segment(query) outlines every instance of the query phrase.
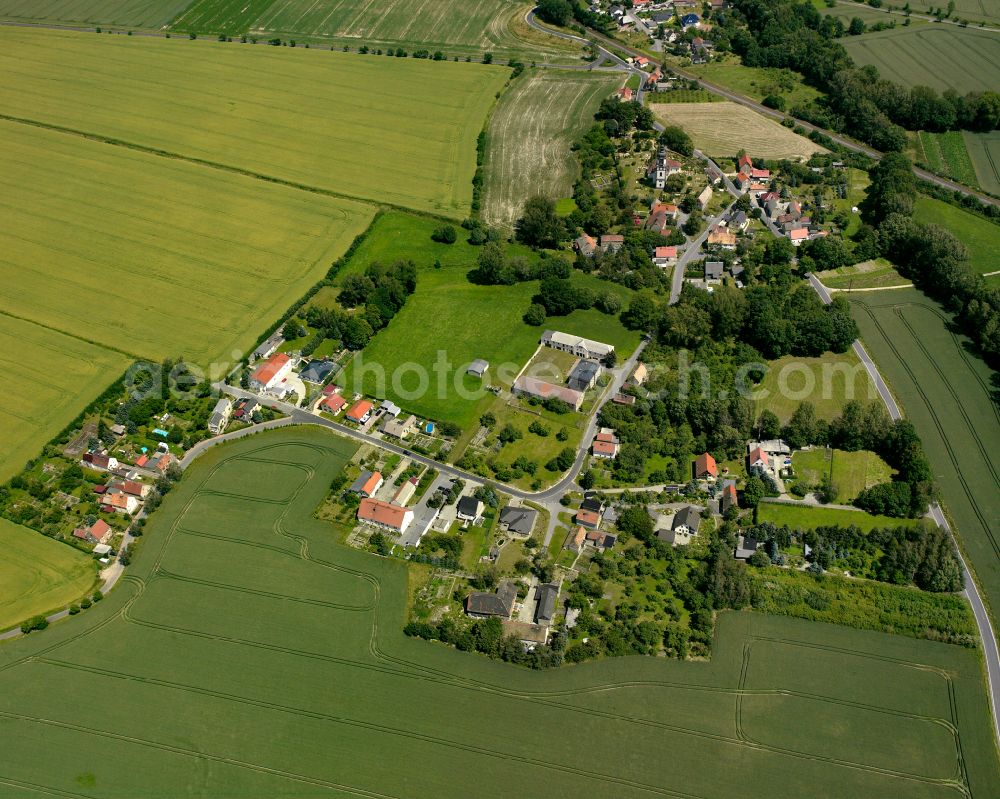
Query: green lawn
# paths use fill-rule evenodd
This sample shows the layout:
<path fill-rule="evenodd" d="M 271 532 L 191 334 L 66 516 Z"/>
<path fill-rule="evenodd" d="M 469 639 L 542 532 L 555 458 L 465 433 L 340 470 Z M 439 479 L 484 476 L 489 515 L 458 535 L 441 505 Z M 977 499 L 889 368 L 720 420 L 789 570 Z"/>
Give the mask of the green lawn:
<path fill-rule="evenodd" d="M 735 60 L 730 62 L 713 61 L 709 63 L 687 67 L 687 70 L 710 82 L 733 90 L 759 101 L 768 95 L 779 95 L 785 98 L 787 109 L 817 99 L 821 93 L 817 90 L 805 84 L 800 76 L 791 70 L 775 68 L 747 67 Z"/>
<path fill-rule="evenodd" d="M 71 603 L 79 601 L 96 587 L 97 577 L 94 559 L 66 544 L 55 541 L 24 527 L 0 518 L 0 545 L 5 555 L 0 561 L 0 631 L 10 628 L 33 616 L 44 615 L 61 610 Z"/>
<path fill-rule="evenodd" d="M 878 258 L 873 260 L 815 274 L 827 288 L 845 289 L 880 288 L 895 286 L 910 285 L 910 281 L 900 275 L 889 261 L 883 258 Z"/>
<path fill-rule="evenodd" d="M 368 347 L 358 354 L 337 381 L 349 389 L 381 397 L 389 397 L 409 411 L 434 419 L 454 421 L 464 428 L 472 425 L 493 398 L 484 385 L 508 386 L 537 347 L 542 331 L 548 327 L 614 344 L 624 360 L 638 344 L 639 334 L 626 330 L 617 318 L 594 310 L 576 311 L 566 317 L 550 318 L 541 329 L 524 324 L 522 318 L 539 286 L 536 281 L 507 286 L 483 286 L 470 283 L 466 275 L 475 265 L 479 250 L 464 243 L 436 246 L 429 237 L 435 226 L 433 221 L 389 213 L 379 219 L 364 243 L 340 276 L 363 270 L 371 260 L 413 257 L 420 269 L 416 290 L 387 328 L 379 332 Z M 625 307 L 631 292 L 623 287 L 578 273 L 573 279 L 580 284 L 619 294 Z M 489 361 L 490 368 L 485 381 L 465 374 L 465 366 L 478 357 Z M 432 257 L 441 259 L 442 269 L 432 268 Z"/>
<path fill-rule="evenodd" d="M 769 521 L 779 526 L 784 525 L 802 530 L 813 529 L 819 526 L 856 526 L 864 532 L 884 527 L 914 526 L 923 522 L 917 519 L 903 519 L 874 515 L 864 512 L 801 504 L 776 503 L 764 501 L 758 506 L 757 513 L 758 522 Z"/>
<path fill-rule="evenodd" d="M 817 487 L 824 476 L 829 476 L 839 491 L 834 503 L 841 504 L 850 504 L 862 490 L 876 484 L 888 481 L 894 471 L 875 453 L 864 451 L 850 452 L 820 448 L 815 448 L 808 451 L 796 451 L 792 458 L 792 464 L 797 478 Z"/>
<path fill-rule="evenodd" d="M 0 30 L 0 71 L 6 76 L 0 87 L 0 103 L 7 115 L 56 125 L 353 197 L 462 218 L 469 215 L 477 140 L 488 113 L 510 73 L 506 68 L 425 60 L 368 57 L 328 51 L 321 55 L 298 48 L 193 42 L 184 37 L 171 38 L 112 36 L 7 27 Z"/>
<path fill-rule="evenodd" d="M 972 355 L 967 341 L 950 330 L 951 318 L 942 308 L 915 289 L 893 291 L 852 296 L 850 300 L 866 346 L 922 439 L 945 508 L 994 615 L 1000 608 L 1000 566 L 996 522 L 1000 515 L 1000 429 L 994 395 L 993 372 L 981 361 Z"/>
<path fill-rule="evenodd" d="M 6 734 L 0 753 L 0 796 L 38 792 L 100 796 L 177 795 L 193 792 L 206 796 L 336 796 L 528 797 L 554 791 L 573 796 L 643 797 L 662 793 L 662 785 L 683 797 L 767 799 L 776 796 L 889 796 L 905 799 L 953 797 L 956 785 L 974 796 L 988 796 L 1000 779 L 977 652 L 945 644 L 746 612 L 720 614 L 710 660 L 690 663 L 651 657 L 610 658 L 540 673 L 402 635 L 408 604 L 407 563 L 340 546 L 330 525 L 311 516 L 354 446 L 316 428 L 273 431 L 212 449 L 190 468 L 150 522 L 128 579 L 99 605 L 75 618 L 3 647 L 0 702 Z M 94 743 L 114 748 L 115 758 L 94 757 Z M 704 768 L 705 763 L 739 762 L 739 768 Z M 602 758 L 579 743 L 601 741 Z M 663 757 L 663 752 L 684 750 L 685 757 Z M 959 743 L 965 768 L 957 769 Z"/>
<path fill-rule="evenodd" d="M 775 413 L 783 423 L 788 421 L 801 402 L 808 401 L 814 405 L 817 417 L 829 420 L 839 416 L 844 404 L 853 399 L 865 402 L 879 397 L 863 366 L 851 350 L 843 354 L 827 353 L 817 358 L 803 358 L 788 356 L 771 362 L 766 376 L 756 391 L 756 413 L 768 409 Z"/>
<path fill-rule="evenodd" d="M 960 240 L 965 244 L 969 251 L 971 268 L 980 274 L 997 271 L 1000 267 L 1000 226 L 981 217 L 941 201 L 921 196 L 915 204 L 914 217 L 919 222 L 936 224 L 947 228 Z"/>

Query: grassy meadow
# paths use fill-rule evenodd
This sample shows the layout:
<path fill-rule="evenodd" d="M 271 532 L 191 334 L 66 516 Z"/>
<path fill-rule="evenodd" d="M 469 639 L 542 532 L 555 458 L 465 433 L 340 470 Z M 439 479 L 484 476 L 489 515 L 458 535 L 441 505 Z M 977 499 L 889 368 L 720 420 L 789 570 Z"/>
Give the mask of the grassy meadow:
<path fill-rule="evenodd" d="M 8 736 L 0 754 L 0 796 L 22 796 L 26 787 L 56 792 L 133 796 L 148 790 L 151 774 L 160 793 L 252 796 L 335 795 L 508 797 L 561 791 L 574 796 L 640 797 L 664 792 L 705 797 L 842 796 L 949 797 L 959 788 L 983 796 L 1000 778 L 976 653 L 956 646 L 751 613 L 722 613 L 710 662 L 680 662 L 648 657 L 610 659 L 538 673 L 402 635 L 407 599 L 407 564 L 339 546 L 332 528 L 311 515 L 354 447 L 324 431 L 299 429 L 267 433 L 214 449 L 195 464 L 149 524 L 129 582 L 87 613 L 0 649 L 0 711 Z M 114 746 L 115 758 L 94 758 L 94 744 Z M 603 757 L 597 759 L 581 740 L 601 741 Z M 738 761 L 739 769 L 703 765 Z M 662 757 L 664 751 L 685 751 L 684 757 Z"/>
<path fill-rule="evenodd" d="M 0 204 L 4 209 L 0 225 L 0 310 L 137 356 L 156 359 L 181 355 L 203 365 L 250 346 L 262 329 L 324 275 L 330 264 L 369 223 L 374 207 L 301 191 L 22 124 L 0 121 Z"/>
<path fill-rule="evenodd" d="M 971 268 L 981 274 L 993 272 L 1000 270 L 1000 226 L 976 215 L 939 200 L 919 196 L 914 209 L 914 218 L 919 222 L 936 224 L 945 227 L 968 248 Z"/>
<path fill-rule="evenodd" d="M 995 33 L 950 25 L 913 25 L 853 37 L 847 36 L 840 40 L 857 65 L 875 65 L 882 76 L 908 87 L 919 85 L 931 86 L 941 91 L 952 89 L 961 94 L 995 89 L 1000 81 L 1000 38 Z"/>
<path fill-rule="evenodd" d="M 68 545 L 55 541 L 27 528 L 0 518 L 0 545 L 5 553 L 0 562 L 0 632 L 34 616 L 49 614 L 81 599 L 96 587 L 97 575 L 93 559 Z"/>
<path fill-rule="evenodd" d="M 757 506 L 757 522 L 769 521 L 779 526 L 786 525 L 790 527 L 803 530 L 814 529 L 820 526 L 855 526 L 865 533 L 877 528 L 907 526 L 915 526 L 922 522 L 917 519 L 905 519 L 869 514 L 859 510 L 849 510 L 819 506 L 763 501 Z"/>
<path fill-rule="evenodd" d="M 0 105 L 6 115 L 39 121 L 365 200 L 388 203 L 460 218 L 469 214 L 475 166 L 475 143 L 488 111 L 510 72 L 506 68 L 349 54 L 251 45 L 193 42 L 185 38 L 161 39 L 5 28 L 0 31 Z"/>
<path fill-rule="evenodd" d="M 975 176 L 978 184 L 983 190 L 1000 196 L 1000 132 L 976 133 L 964 131 L 963 136 L 968 155 L 971 160 Z"/>
<path fill-rule="evenodd" d="M 796 477 L 812 485 L 819 485 L 824 476 L 828 476 L 838 489 L 835 504 L 848 504 L 854 500 L 861 491 L 876 484 L 889 481 L 894 471 L 877 454 L 867 451 L 849 452 L 818 447 L 810 450 L 795 451 L 792 456 L 792 464 Z"/>
<path fill-rule="evenodd" d="M 0 483 L 5 482 L 23 467 L 27 461 L 38 456 L 42 447 L 56 433 L 71 422 L 86 405 L 101 394 L 107 386 L 122 375 L 130 361 L 124 355 L 50 329 L 0 313 L 0 381 L 8 388 L 0 408 Z"/>
<path fill-rule="evenodd" d="M 805 84 L 800 76 L 790 70 L 774 68 L 745 67 L 735 58 L 730 62 L 718 61 L 687 67 L 688 71 L 709 82 L 741 93 L 759 101 L 769 95 L 780 95 L 784 97 L 788 108 L 817 99 L 820 95 L 819 91 Z"/>
<path fill-rule="evenodd" d="M 602 100 L 620 86 L 621 78 L 615 75 L 591 75 L 555 72 L 551 70 L 531 70 L 520 77 L 501 98 L 490 119 L 487 137 L 482 206 L 482 217 L 489 223 L 511 230 L 527 198 L 539 194 L 555 199 L 570 195 L 579 170 L 570 147 L 593 122 L 593 115 Z"/>
<path fill-rule="evenodd" d="M 696 147 L 709 155 L 722 157 L 734 155 L 743 148 L 754 157 L 769 159 L 806 159 L 813 153 L 824 149 L 808 139 L 795 133 L 773 120 L 735 103 L 718 102 L 714 103 L 680 103 L 658 104 L 650 106 L 661 122 L 670 125 L 679 125 L 690 135 Z"/>
<path fill-rule="evenodd" d="M 538 288 L 537 280 L 509 286 L 483 286 L 470 283 L 466 274 L 475 268 L 480 248 L 467 244 L 465 231 L 459 228 L 459 240 L 453 245 L 438 244 L 429 239 L 437 223 L 404 213 L 388 212 L 379 217 L 364 241 L 338 274 L 337 280 L 362 271 L 373 261 L 391 262 L 403 258 L 412 259 L 420 269 L 416 289 L 404 307 L 336 379 L 340 385 L 392 399 L 409 411 L 432 418 L 453 421 L 466 429 L 495 397 L 483 390 L 483 381 L 464 374 L 464 366 L 480 357 L 491 363 L 487 381 L 507 387 L 537 347 L 543 330 L 549 327 L 614 344 L 623 359 L 638 345 L 639 335 L 625 329 L 617 318 L 592 309 L 549 319 L 541 329 L 524 324 L 522 318 Z M 598 290 L 619 293 L 625 306 L 632 292 L 622 286 L 575 273 L 573 280 Z M 508 245 L 508 253 L 533 259 L 539 256 L 518 245 Z M 448 365 L 439 378 L 433 367 L 442 351 Z M 429 379 L 424 391 L 417 371 L 406 367 L 410 364 L 420 367 Z M 462 398 L 462 391 L 476 395 L 472 398 Z M 377 364 L 377 370 L 363 366 Z"/>
<path fill-rule="evenodd" d="M 876 399 L 878 395 L 863 366 L 852 350 L 842 354 L 828 353 L 816 358 L 802 358 L 789 355 L 769 363 L 769 369 L 764 379 L 756 390 L 756 414 L 766 409 L 771 410 L 784 423 L 788 421 L 801 402 L 808 401 L 814 405 L 817 418 L 829 420 L 839 416 L 844 404 L 853 399 L 864 402 Z"/>
<path fill-rule="evenodd" d="M 883 258 L 877 258 L 872 260 L 834 269 L 816 273 L 817 278 L 828 288 L 835 289 L 851 290 L 869 288 L 883 288 L 897 286 L 912 285 L 910 281 L 900 275 L 894 266 L 887 260 Z"/>
<path fill-rule="evenodd" d="M 871 293 L 849 297 L 866 347 L 920 435 L 932 466 L 944 508 L 954 522 L 957 535 L 994 613 L 1000 608 L 1000 543 L 997 526 L 1000 509 L 1000 413 L 995 402 L 990 369 L 967 350 L 968 342 L 949 329 L 950 320 L 942 308 L 913 288 L 896 291 Z"/>

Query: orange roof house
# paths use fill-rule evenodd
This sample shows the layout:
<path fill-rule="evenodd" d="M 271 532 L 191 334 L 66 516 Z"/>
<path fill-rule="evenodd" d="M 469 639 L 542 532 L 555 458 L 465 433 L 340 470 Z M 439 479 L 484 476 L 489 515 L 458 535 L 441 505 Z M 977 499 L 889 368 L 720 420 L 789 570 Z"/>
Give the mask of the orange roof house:
<path fill-rule="evenodd" d="M 336 415 L 343 409 L 346 404 L 344 397 L 338 394 L 331 394 L 325 398 L 321 404 L 321 408 Z"/>
<path fill-rule="evenodd" d="M 383 478 L 380 472 L 377 471 L 372 473 L 368 479 L 361 488 L 361 492 L 370 497 L 381 485 L 383 481 Z"/>
<path fill-rule="evenodd" d="M 373 525 L 393 530 L 403 534 L 413 519 L 413 511 L 391 503 L 364 497 L 359 504 L 357 515 L 358 519 Z"/>
<path fill-rule="evenodd" d="M 274 355 L 257 368 L 250 376 L 250 383 L 266 390 L 280 382 L 291 370 L 291 359 L 286 353 L 279 353 Z"/>
<path fill-rule="evenodd" d="M 370 401 L 364 400 L 358 400 L 346 413 L 346 418 L 359 424 L 365 423 L 370 415 L 373 405 Z"/>
<path fill-rule="evenodd" d="M 766 469 L 770 469 L 770 461 L 766 453 L 761 447 L 757 447 L 750 452 L 747 457 L 747 463 L 748 469 L 756 466 L 760 466 Z"/>
<path fill-rule="evenodd" d="M 597 512 L 588 510 L 581 509 L 576 512 L 575 519 L 578 525 L 586 528 L 595 529 L 600 525 L 600 516 Z"/>
<path fill-rule="evenodd" d="M 706 452 L 696 458 L 694 470 L 696 479 L 715 479 L 718 475 L 718 470 L 716 461 L 712 455 Z"/>

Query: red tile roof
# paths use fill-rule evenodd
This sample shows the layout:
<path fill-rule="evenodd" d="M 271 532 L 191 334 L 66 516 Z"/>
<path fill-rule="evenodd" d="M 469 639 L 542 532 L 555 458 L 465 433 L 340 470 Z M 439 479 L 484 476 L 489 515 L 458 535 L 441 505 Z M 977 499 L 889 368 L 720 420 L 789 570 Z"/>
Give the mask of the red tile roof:
<path fill-rule="evenodd" d="M 800 240 L 798 241 L 804 240 L 808 238 L 808 229 L 804 228 L 797 228 L 790 231 L 789 236 L 792 241 Z"/>
<path fill-rule="evenodd" d="M 595 440 L 592 447 L 594 455 L 602 455 L 613 456 L 617 454 L 618 444 L 613 442 L 599 440 Z"/>
<path fill-rule="evenodd" d="M 371 411 L 373 405 L 370 401 L 364 400 L 359 400 L 346 412 L 346 417 L 352 421 L 359 422 L 367 414 Z"/>
<path fill-rule="evenodd" d="M 149 459 L 144 453 L 136 461 L 136 466 L 141 467 L 145 466 Z"/>
<path fill-rule="evenodd" d="M 718 472 L 716 461 L 713 456 L 706 452 L 697 457 L 695 469 L 696 476 L 700 477 L 707 474 L 717 478 Z"/>
<path fill-rule="evenodd" d="M 346 400 L 340 395 L 334 394 L 325 398 L 322 405 L 325 409 L 335 414 L 339 413 L 346 404 Z"/>
<path fill-rule="evenodd" d="M 762 448 L 757 447 L 748 454 L 748 464 L 753 465 L 758 462 L 763 462 L 764 464 L 769 466 L 770 463 L 767 455 Z"/>
<path fill-rule="evenodd" d="M 371 474 L 369 478 L 361 488 L 361 492 L 370 495 L 374 493 L 382 482 L 383 480 L 381 473 L 376 471 Z"/>
<path fill-rule="evenodd" d="M 358 519 L 365 521 L 370 521 L 391 527 L 398 530 L 402 529 L 407 513 L 413 513 L 404 508 L 393 504 L 369 498 L 361 499 L 358 511 Z"/>
<path fill-rule="evenodd" d="M 91 535 L 98 539 L 102 539 L 107 533 L 111 531 L 111 527 L 102 519 L 98 519 L 91 527 L 89 531 Z"/>
<path fill-rule="evenodd" d="M 661 246 L 655 248 L 654 257 L 660 259 L 673 259 L 677 257 L 677 246 Z"/>
<path fill-rule="evenodd" d="M 575 518 L 578 524 L 584 525 L 590 527 L 597 527 L 600 523 L 600 518 L 599 514 L 593 511 L 585 510 L 581 509 L 576 512 Z"/>
<path fill-rule="evenodd" d="M 290 362 L 290 358 L 287 354 L 279 353 L 274 355 L 252 373 L 252 379 L 266 386 L 286 364 Z"/>

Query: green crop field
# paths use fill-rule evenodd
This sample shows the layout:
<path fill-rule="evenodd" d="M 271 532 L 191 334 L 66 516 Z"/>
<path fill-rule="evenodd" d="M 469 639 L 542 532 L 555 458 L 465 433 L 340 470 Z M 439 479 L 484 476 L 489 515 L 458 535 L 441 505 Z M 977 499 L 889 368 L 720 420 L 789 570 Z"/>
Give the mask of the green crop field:
<path fill-rule="evenodd" d="M 129 362 L 128 358 L 116 352 L 0 312 L 0 382 L 9 387 L 0 406 L 0 482 L 4 482 L 23 467 L 26 462 L 38 455 L 42 447 L 51 437 L 74 419 L 82 408 L 102 393 L 107 386 L 123 374 Z"/>
<path fill-rule="evenodd" d="M 504 94 L 493 114 L 488 128 L 482 208 L 482 215 L 487 222 L 510 230 L 529 196 L 540 194 L 555 199 L 571 194 L 573 183 L 578 174 L 577 163 L 570 147 L 593 122 L 593 115 L 601 101 L 621 85 L 621 77 L 614 75 L 559 73 L 549 70 L 532 70 L 519 78 L 513 87 Z"/>
<path fill-rule="evenodd" d="M 963 135 L 966 148 L 971 161 L 978 184 L 983 190 L 1000 196 L 1000 132 L 996 131 L 985 133 L 973 133 L 966 130 Z"/>
<path fill-rule="evenodd" d="M 506 68 L 272 47 L 160 39 L 4 28 L 0 32 L 0 106 L 6 115 L 40 121 L 357 198 L 399 205 L 461 218 L 469 212 L 475 166 L 475 142 L 495 95 L 510 74 Z"/>
<path fill-rule="evenodd" d="M 820 526 L 855 526 L 864 532 L 883 527 L 916 526 L 922 522 L 916 519 L 903 519 L 869 514 L 859 510 L 850 510 L 820 506 L 762 501 L 758 507 L 757 512 L 758 522 L 769 521 L 777 525 L 786 525 L 793 528 L 804 530 L 814 529 Z"/>
<path fill-rule="evenodd" d="M 274 320 L 324 274 L 330 264 L 369 223 L 374 207 L 310 193 L 22 124 L 0 121 L 0 203 L 4 209 L 0 229 L 3 254 L 0 264 L 0 310 L 137 356 L 155 359 L 180 355 L 203 365 L 251 345 L 265 324 Z"/>
<path fill-rule="evenodd" d="M 908 87 L 925 84 L 941 91 L 952 89 L 961 94 L 995 89 L 1000 81 L 1000 37 L 995 33 L 949 25 L 917 25 L 839 39 L 857 64 L 871 64 L 877 67 L 882 76 Z"/>
<path fill-rule="evenodd" d="M 96 586 L 97 576 L 93 559 L 65 544 L 55 541 L 36 532 L 0 518 L 0 545 L 5 555 L 0 561 L 0 632 L 33 616 L 46 614 L 59 610 L 87 595 Z"/>
<path fill-rule="evenodd" d="M 842 354 L 827 353 L 817 358 L 803 358 L 789 356 L 770 362 L 767 374 L 756 390 L 755 400 L 757 413 L 765 409 L 771 410 L 783 423 L 788 421 L 801 402 L 808 401 L 814 405 L 817 417 L 829 420 L 839 415 L 845 402 L 854 399 L 865 403 L 878 396 L 862 364 L 852 351 Z"/>
<path fill-rule="evenodd" d="M 616 658 L 545 672 L 533 672 L 402 635 L 407 600 L 405 563 L 342 547 L 330 526 L 310 515 L 354 448 L 325 430 L 298 428 L 263 434 L 210 450 L 193 466 L 152 519 L 123 586 L 87 613 L 0 648 L 0 712 L 6 735 L 0 754 L 0 795 L 138 796 L 155 787 L 158 795 L 435 797 L 586 796 L 812 797 L 891 796 L 899 799 L 989 795 L 1000 778 L 976 652 L 951 645 L 750 613 L 722 613 L 710 662 L 678 662 L 655 658 Z M 600 741 L 601 757 L 580 741 Z"/>
<path fill-rule="evenodd" d="M 839 489 L 835 503 L 847 504 L 854 500 L 861 491 L 876 484 L 888 481 L 894 472 L 876 453 L 865 451 L 850 452 L 819 447 L 793 453 L 792 464 L 796 477 L 806 480 L 811 485 L 818 486 L 823 476 L 829 476 L 834 485 Z"/>
<path fill-rule="evenodd" d="M 172 18 L 189 4 L 190 0 L 0 0 L 0 18 L 43 23 L 62 22 L 95 25 L 113 25 L 134 28 L 148 28 L 157 29 L 165 26 Z"/>
<path fill-rule="evenodd" d="M 969 249 L 971 269 L 982 274 L 1000 271 L 1000 226 L 976 215 L 939 200 L 920 196 L 915 204 L 914 217 L 919 222 L 936 224 L 945 227 Z"/>
<path fill-rule="evenodd" d="M 454 245 L 436 244 L 429 239 L 436 223 L 402 213 L 386 213 L 378 219 L 362 245 L 337 278 L 362 271 L 373 261 L 390 262 L 400 258 L 413 258 L 419 269 L 417 288 L 404 307 L 336 379 L 339 384 L 382 397 L 388 397 L 412 412 L 466 427 L 479 417 L 481 406 L 493 399 L 479 379 L 464 375 L 465 365 L 480 357 L 490 362 L 489 379 L 507 388 L 538 345 L 541 332 L 547 327 L 615 344 L 621 359 L 627 358 L 638 344 L 639 334 L 625 329 L 617 318 L 592 309 L 549 319 L 542 329 L 525 324 L 522 318 L 539 286 L 535 280 L 510 286 L 483 286 L 470 283 L 466 274 L 475 267 L 480 249 L 467 244 L 463 234 Z M 577 274 L 573 279 L 596 290 L 619 293 L 625 306 L 632 292 L 616 284 Z M 507 252 L 533 258 L 526 249 L 514 246 Z M 420 371 L 428 377 L 427 389 L 421 390 Z M 440 357 L 449 367 L 433 371 Z M 440 269 L 432 268 L 436 259 L 443 265 Z"/>
<path fill-rule="evenodd" d="M 966 134 L 962 131 L 950 131 L 943 133 L 933 133 L 922 131 L 916 135 L 915 151 L 917 160 L 925 164 L 934 172 L 954 179 L 974 187 L 980 186 L 974 166 L 966 145 Z"/>
<path fill-rule="evenodd" d="M 996 523 L 1000 516 L 1000 412 L 995 402 L 991 371 L 967 350 L 968 342 L 950 330 L 950 319 L 939 306 L 914 289 L 856 295 L 850 298 L 866 347 L 902 404 L 907 418 L 914 424 L 928 454 L 945 508 L 955 523 L 957 534 L 995 614 L 1000 607 L 1000 534 Z"/>

